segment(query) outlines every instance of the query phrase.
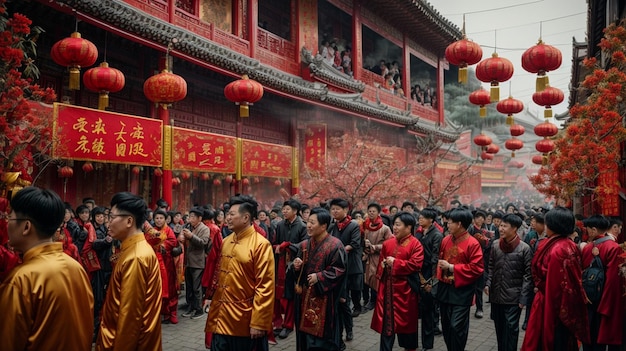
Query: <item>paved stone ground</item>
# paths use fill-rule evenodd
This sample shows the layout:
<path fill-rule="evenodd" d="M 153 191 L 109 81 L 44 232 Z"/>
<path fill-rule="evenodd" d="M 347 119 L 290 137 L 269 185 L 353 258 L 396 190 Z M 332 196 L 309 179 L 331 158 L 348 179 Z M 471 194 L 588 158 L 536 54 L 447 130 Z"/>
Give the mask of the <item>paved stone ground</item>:
<path fill-rule="evenodd" d="M 206 321 L 206 316 L 199 319 L 179 318 L 180 322 L 176 325 L 163 325 L 163 351 L 204 351 L 204 329 Z M 490 304 L 484 304 L 484 319 L 476 319 L 473 315 L 475 308 L 471 309 L 470 330 L 466 351 L 486 351 L 497 350 L 495 331 L 493 321 L 489 318 Z M 379 335 L 370 328 L 372 312 L 370 311 L 355 318 L 354 335 L 354 340 L 347 343 L 347 350 L 364 351 L 379 351 Z M 295 332 L 284 340 L 278 339 L 278 345 L 270 345 L 270 351 L 279 351 L 286 350 L 295 351 Z M 442 336 L 435 336 L 435 350 L 447 350 Z M 518 349 L 520 347 L 525 333 L 520 329 Z M 396 344 L 393 350 L 403 350 Z M 521 317 L 523 322 L 524 310 Z"/>

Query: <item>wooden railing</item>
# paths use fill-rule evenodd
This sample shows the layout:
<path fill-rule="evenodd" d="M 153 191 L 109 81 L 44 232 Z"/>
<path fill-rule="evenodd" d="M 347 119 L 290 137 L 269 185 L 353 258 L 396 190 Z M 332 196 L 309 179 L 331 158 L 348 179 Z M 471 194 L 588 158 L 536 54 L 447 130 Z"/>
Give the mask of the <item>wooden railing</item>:
<path fill-rule="evenodd" d="M 296 58 L 296 47 L 292 42 L 287 40 L 261 28 L 258 28 L 257 35 L 257 58 L 263 63 L 291 74 L 299 75 L 300 71 Z"/>

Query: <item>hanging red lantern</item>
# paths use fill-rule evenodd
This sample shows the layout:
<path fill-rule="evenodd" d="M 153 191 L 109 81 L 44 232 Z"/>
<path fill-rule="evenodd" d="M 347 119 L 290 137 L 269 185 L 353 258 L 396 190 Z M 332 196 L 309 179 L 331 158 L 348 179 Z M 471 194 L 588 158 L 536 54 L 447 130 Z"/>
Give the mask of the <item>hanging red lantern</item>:
<path fill-rule="evenodd" d="M 558 132 L 558 127 L 554 124 L 546 121 L 544 122 L 539 124 L 534 127 L 534 132 L 537 136 L 544 137 L 550 137 L 555 136 Z"/>
<path fill-rule="evenodd" d="M 458 81 L 465 84 L 468 80 L 467 68 L 469 65 L 473 65 L 479 62 L 482 58 L 483 53 L 480 45 L 467 39 L 464 33 L 462 39 L 450 44 L 445 51 L 445 56 L 449 63 L 459 66 Z"/>
<path fill-rule="evenodd" d="M 492 103 L 499 100 L 499 82 L 504 82 L 508 80 L 512 77 L 514 70 L 513 64 L 507 59 L 498 57 L 498 53 L 493 52 L 492 57 L 479 62 L 476 68 L 476 76 L 480 81 L 492 84 L 491 85 L 490 99 Z"/>
<path fill-rule="evenodd" d="M 523 143 L 520 139 L 513 138 L 509 139 L 505 142 L 505 148 L 512 151 L 511 156 L 511 157 L 515 157 L 515 151 L 520 149 L 523 148 Z"/>
<path fill-rule="evenodd" d="M 485 151 L 490 154 L 496 154 L 499 152 L 500 148 L 497 144 L 494 144 L 492 143 L 487 146 Z"/>
<path fill-rule="evenodd" d="M 515 99 L 511 96 L 498 102 L 496 106 L 497 111 L 507 115 L 506 122 L 507 125 L 511 125 L 514 123 L 513 118 L 513 114 L 519 113 L 523 111 L 524 105 L 521 100 Z"/>
<path fill-rule="evenodd" d="M 186 180 L 190 179 L 191 175 L 189 172 L 185 171 L 184 171 L 182 172 L 181 172 L 180 176 L 182 180 Z"/>
<path fill-rule="evenodd" d="M 134 175 L 139 175 L 141 171 L 141 168 L 138 166 L 134 166 L 131 170 Z"/>
<path fill-rule="evenodd" d="M 248 178 L 243 178 L 242 180 L 242 184 L 246 186 L 247 186 L 251 183 L 250 182 Z"/>
<path fill-rule="evenodd" d="M 163 172 L 161 168 L 155 168 L 154 171 L 154 175 L 157 177 L 161 177 L 163 174 Z"/>
<path fill-rule="evenodd" d="M 538 105 L 545 106 L 544 117 L 549 118 L 553 116 L 552 107 L 564 101 L 564 93 L 560 89 L 548 86 L 546 86 L 544 90 L 540 92 L 535 92 L 532 97 L 534 102 Z"/>
<path fill-rule="evenodd" d="M 230 83 L 225 87 L 224 92 L 226 98 L 230 101 L 240 106 L 240 117 L 249 117 L 249 106 L 260 100 L 263 95 L 263 86 L 254 80 L 249 79 L 248 75 L 243 75 L 241 79 Z"/>
<path fill-rule="evenodd" d="M 482 152 L 480 156 L 482 160 L 493 160 L 494 156 L 493 154 L 486 152 Z"/>
<path fill-rule="evenodd" d="M 233 182 L 233 176 L 231 175 L 227 175 L 224 180 L 225 182 L 229 184 Z"/>
<path fill-rule="evenodd" d="M 537 151 L 542 153 L 545 154 L 552 152 L 555 148 L 555 144 L 552 140 L 545 138 L 544 139 L 537 141 L 535 147 Z"/>
<path fill-rule="evenodd" d="M 124 88 L 125 82 L 125 78 L 123 74 L 120 70 L 114 68 L 110 68 L 107 62 L 103 62 L 97 67 L 87 70 L 83 76 L 83 81 L 86 88 L 91 91 L 99 93 L 99 98 L 98 109 L 105 110 L 109 105 L 109 93 L 113 93 L 118 92 Z"/>
<path fill-rule="evenodd" d="M 62 178 L 68 178 L 72 177 L 74 172 L 73 171 L 72 167 L 68 166 L 63 166 L 58 169 L 58 176 Z"/>
<path fill-rule="evenodd" d="M 282 184 L 281 180 L 277 179 L 274 181 L 274 185 L 278 187 L 282 185 Z"/>
<path fill-rule="evenodd" d="M 515 124 L 510 127 L 510 134 L 515 137 L 523 135 L 525 133 L 525 129 L 522 125 L 516 124 Z"/>
<path fill-rule="evenodd" d="M 220 186 L 222 183 L 220 179 L 217 178 L 213 180 L 213 185 L 216 186 Z"/>
<path fill-rule="evenodd" d="M 532 158 L 532 163 L 535 164 L 540 165 L 544 164 L 544 160 L 543 162 L 544 157 L 541 155 L 534 155 Z"/>
<path fill-rule="evenodd" d="M 172 184 L 173 186 L 177 186 L 181 184 L 182 182 L 180 178 L 178 177 L 173 177 L 172 180 Z"/>
<path fill-rule="evenodd" d="M 94 166 L 93 165 L 91 162 L 85 162 L 82 166 L 82 170 L 86 173 L 92 172 L 94 170 Z"/>
<path fill-rule="evenodd" d="M 204 181 L 208 181 L 210 178 L 210 177 L 209 173 L 205 172 L 202 172 L 200 175 L 200 179 Z"/>
<path fill-rule="evenodd" d="M 480 106 L 479 115 L 481 117 L 486 117 L 486 105 L 491 104 L 490 96 L 489 92 L 482 88 L 481 88 L 469 94 L 469 99 L 470 103 Z"/>
<path fill-rule="evenodd" d="M 145 81 L 143 89 L 144 93 L 148 100 L 161 105 L 162 107 L 167 108 L 168 105 L 181 100 L 185 98 L 187 94 L 187 83 L 182 77 L 173 73 L 166 69 L 160 73 L 152 76 Z"/>
<path fill-rule="evenodd" d="M 69 67 L 70 76 L 69 77 L 69 90 L 80 90 L 80 71 L 81 67 L 88 67 L 92 65 L 96 62 L 98 55 L 98 51 L 95 45 L 88 40 L 81 38 L 80 32 L 73 32 L 70 37 L 62 39 L 54 44 L 51 50 L 51 57 L 55 63 L 64 66 Z"/>
<path fill-rule="evenodd" d="M 491 144 L 492 144 L 492 139 L 488 136 L 481 133 L 482 134 L 477 135 L 473 140 L 475 144 L 481 147 L 485 147 Z"/>
<path fill-rule="evenodd" d="M 536 81 L 536 92 L 542 92 L 549 83 L 547 72 L 556 70 L 561 66 L 562 60 L 562 53 L 556 48 L 546 44 L 540 39 L 536 45 L 526 50 L 522 55 L 521 61 L 523 69 L 531 73 L 537 73 L 538 75 Z"/>

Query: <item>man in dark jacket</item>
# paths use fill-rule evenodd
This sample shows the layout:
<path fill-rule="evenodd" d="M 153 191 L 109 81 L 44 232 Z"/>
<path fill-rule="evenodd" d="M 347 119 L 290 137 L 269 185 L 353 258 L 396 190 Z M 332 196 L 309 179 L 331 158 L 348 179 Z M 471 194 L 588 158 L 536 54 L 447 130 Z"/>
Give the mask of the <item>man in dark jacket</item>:
<path fill-rule="evenodd" d="M 498 350 L 509 351 L 517 350 L 519 327 L 519 321 L 523 307 L 528 306 L 529 298 L 532 289 L 531 278 L 531 263 L 533 254 L 531 248 L 518 237 L 517 230 L 522 224 L 522 220 L 517 214 L 506 214 L 499 225 L 500 238 L 493 243 L 489 261 L 489 272 L 485 286 L 485 293 L 490 296 L 491 306 L 491 317 L 494 321 L 498 346 Z"/>
<path fill-rule="evenodd" d="M 185 254 L 185 289 L 188 306 L 188 310 L 182 314 L 182 317 L 190 317 L 194 319 L 202 317 L 204 312 L 202 308 L 202 288 L 201 283 L 206 261 L 206 255 L 211 246 L 210 231 L 208 227 L 202 222 L 204 214 L 204 209 L 200 207 L 194 207 L 189 212 L 189 222 L 182 231 L 186 241 Z"/>
<path fill-rule="evenodd" d="M 335 221 L 330 227 L 329 232 L 331 235 L 341 240 L 348 255 L 347 264 L 347 280 L 346 293 L 343 294 L 344 298 L 340 299 L 339 312 L 342 323 L 342 329 L 345 328 L 346 332 L 346 340 L 349 341 L 353 339 L 353 318 L 359 315 L 362 311 L 361 300 L 361 292 L 363 288 L 363 269 L 362 260 L 363 248 L 361 244 L 361 237 L 359 224 L 348 215 L 349 211 L 349 202 L 340 198 L 336 198 L 330 201 L 330 212 Z M 350 297 L 354 305 L 354 310 L 350 312 Z"/>

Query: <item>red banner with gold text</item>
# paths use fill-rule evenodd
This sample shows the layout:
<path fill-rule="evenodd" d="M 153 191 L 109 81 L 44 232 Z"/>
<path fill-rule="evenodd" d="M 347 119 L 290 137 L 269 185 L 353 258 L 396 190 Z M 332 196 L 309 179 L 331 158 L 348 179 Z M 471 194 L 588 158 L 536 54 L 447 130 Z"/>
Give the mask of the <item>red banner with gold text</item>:
<path fill-rule="evenodd" d="M 602 214 L 606 216 L 619 216 L 620 203 L 619 196 L 619 188 L 620 190 L 618 169 L 616 164 L 606 167 L 608 168 L 605 172 L 600 174 L 599 177 L 598 183 L 607 189 L 607 193 L 602 196 L 601 209 Z M 613 190 L 612 194 L 609 189 Z"/>
<path fill-rule="evenodd" d="M 326 124 L 307 124 L 305 131 L 305 150 L 305 166 L 311 171 L 316 171 L 320 172 L 323 171 L 326 165 L 326 151 L 327 129 Z"/>
<path fill-rule="evenodd" d="M 221 173 L 235 173 L 236 169 L 237 139 L 233 137 L 174 127 L 172 147 L 173 160 L 172 169 L 206 172 Z"/>
<path fill-rule="evenodd" d="M 256 176 L 286 178 L 291 178 L 292 168 L 292 147 L 258 142 L 244 139 L 242 142 L 242 176 Z"/>
<path fill-rule="evenodd" d="M 59 158 L 139 165 L 160 167 L 162 163 L 162 121 L 70 105 L 55 103 L 53 115 L 53 142 L 52 157 Z"/>

